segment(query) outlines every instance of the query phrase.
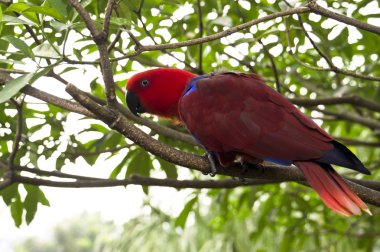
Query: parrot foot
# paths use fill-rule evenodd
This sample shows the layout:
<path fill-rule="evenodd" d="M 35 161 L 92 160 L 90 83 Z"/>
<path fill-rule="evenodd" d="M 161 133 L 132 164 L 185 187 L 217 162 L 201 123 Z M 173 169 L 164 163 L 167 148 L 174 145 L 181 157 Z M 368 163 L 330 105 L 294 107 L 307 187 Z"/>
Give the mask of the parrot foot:
<path fill-rule="evenodd" d="M 215 156 L 214 157 L 213 153 L 207 151 L 206 154 L 206 156 L 210 164 L 210 170 L 212 171 L 208 172 L 203 172 L 204 175 L 211 175 L 209 176 L 213 177 L 215 176 L 217 172 Z"/>
<path fill-rule="evenodd" d="M 242 167 L 242 169 L 240 173 L 240 176 L 238 177 L 240 182 L 244 184 L 248 183 L 247 182 L 245 178 L 242 176 L 248 171 L 248 167 L 247 165 L 244 161 L 244 159 L 240 156 L 235 160 L 239 162 Z"/>

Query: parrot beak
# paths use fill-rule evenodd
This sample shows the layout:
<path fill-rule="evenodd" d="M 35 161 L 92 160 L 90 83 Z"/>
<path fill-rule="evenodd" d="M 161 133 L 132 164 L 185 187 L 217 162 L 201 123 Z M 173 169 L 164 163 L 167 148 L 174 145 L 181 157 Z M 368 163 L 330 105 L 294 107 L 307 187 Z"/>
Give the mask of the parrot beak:
<path fill-rule="evenodd" d="M 141 105 L 138 97 L 135 93 L 128 91 L 127 92 L 126 97 L 126 101 L 127 105 L 130 110 L 134 115 L 138 116 L 139 113 L 144 113 L 145 111 L 144 107 Z"/>

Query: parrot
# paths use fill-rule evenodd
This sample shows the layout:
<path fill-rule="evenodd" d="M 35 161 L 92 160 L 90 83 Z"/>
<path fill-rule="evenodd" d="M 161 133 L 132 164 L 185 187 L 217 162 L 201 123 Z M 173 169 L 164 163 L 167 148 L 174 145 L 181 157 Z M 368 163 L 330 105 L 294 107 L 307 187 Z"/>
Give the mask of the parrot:
<path fill-rule="evenodd" d="M 370 171 L 366 169 L 360 160 L 345 146 L 337 141 L 311 119 L 304 114 L 286 98 L 266 84 L 260 76 L 254 73 L 221 72 L 201 75 L 197 75 L 185 70 L 174 68 L 155 68 L 134 74 L 126 83 L 126 103 L 131 112 L 136 115 L 147 113 L 182 122 L 198 143 L 204 147 L 223 168 L 235 162 L 261 164 L 264 160 L 282 165 L 294 165 L 301 170 L 309 184 L 316 192 L 324 203 L 333 211 L 344 216 L 360 215 L 364 211 L 371 215 L 369 208 L 350 188 L 340 175 L 333 169 L 332 164 L 348 168 L 369 175 Z"/>

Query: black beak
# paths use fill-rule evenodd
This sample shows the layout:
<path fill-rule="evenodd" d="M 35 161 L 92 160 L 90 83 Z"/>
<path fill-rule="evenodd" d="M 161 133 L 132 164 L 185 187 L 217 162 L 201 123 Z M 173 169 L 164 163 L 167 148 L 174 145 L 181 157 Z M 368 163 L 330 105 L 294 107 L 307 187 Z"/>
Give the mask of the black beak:
<path fill-rule="evenodd" d="M 130 110 L 134 115 L 138 116 L 139 113 L 143 113 L 146 111 L 140 103 L 138 96 L 132 92 L 128 91 L 127 92 L 126 97 L 126 101 L 127 105 Z"/>

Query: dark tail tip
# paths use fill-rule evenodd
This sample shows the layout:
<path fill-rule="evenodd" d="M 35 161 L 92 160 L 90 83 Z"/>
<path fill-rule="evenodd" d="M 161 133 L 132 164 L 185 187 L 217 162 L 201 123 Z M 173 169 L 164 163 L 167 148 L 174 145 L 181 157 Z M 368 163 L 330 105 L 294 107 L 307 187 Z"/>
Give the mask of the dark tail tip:
<path fill-rule="evenodd" d="M 371 173 L 355 155 L 344 145 L 340 143 L 337 141 L 333 140 L 332 143 L 336 149 L 340 151 L 350 162 L 353 165 L 348 166 L 348 168 L 350 168 L 360 172 L 364 174 L 370 175 Z"/>

